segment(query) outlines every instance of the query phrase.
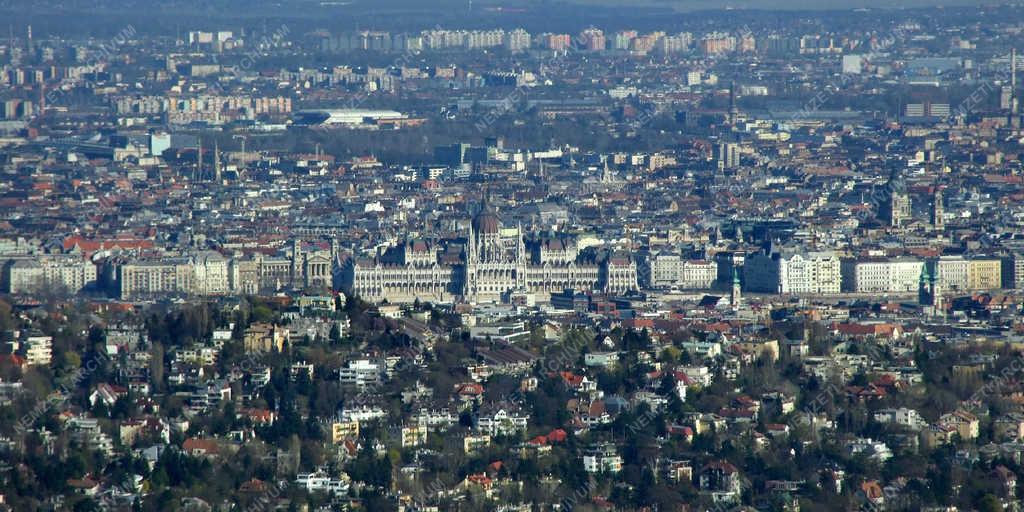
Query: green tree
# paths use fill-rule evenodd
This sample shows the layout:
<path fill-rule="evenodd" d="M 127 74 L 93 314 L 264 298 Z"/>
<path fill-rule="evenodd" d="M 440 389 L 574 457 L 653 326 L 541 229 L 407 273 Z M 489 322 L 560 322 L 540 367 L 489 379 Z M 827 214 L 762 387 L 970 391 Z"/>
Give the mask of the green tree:
<path fill-rule="evenodd" d="M 998 498 L 992 494 L 986 494 L 978 501 L 977 508 L 978 512 L 1002 512 L 1004 509 Z"/>

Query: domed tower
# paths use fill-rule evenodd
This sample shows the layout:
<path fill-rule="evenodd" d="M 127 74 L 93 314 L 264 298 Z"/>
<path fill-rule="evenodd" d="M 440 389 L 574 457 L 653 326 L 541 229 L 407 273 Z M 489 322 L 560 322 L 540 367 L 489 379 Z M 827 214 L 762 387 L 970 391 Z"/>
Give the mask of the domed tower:
<path fill-rule="evenodd" d="M 473 238 L 476 245 L 474 253 L 480 262 L 494 261 L 500 258 L 503 252 L 503 248 L 500 237 L 501 223 L 497 216 L 491 208 L 488 198 L 485 196 L 481 209 L 472 220 L 471 225 Z"/>
<path fill-rule="evenodd" d="M 503 300 L 507 293 L 526 284 L 525 257 L 526 250 L 521 236 L 522 228 L 519 226 L 519 240 L 515 241 L 502 235 L 503 227 L 498 217 L 491 207 L 486 194 L 481 207 L 472 219 L 468 243 L 463 296 L 470 302 Z"/>

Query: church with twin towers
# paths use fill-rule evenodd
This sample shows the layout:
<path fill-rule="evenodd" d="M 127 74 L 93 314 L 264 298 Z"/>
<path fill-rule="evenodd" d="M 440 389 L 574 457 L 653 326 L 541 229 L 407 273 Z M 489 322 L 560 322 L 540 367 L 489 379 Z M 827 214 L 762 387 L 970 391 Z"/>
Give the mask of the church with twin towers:
<path fill-rule="evenodd" d="M 391 247 L 374 257 L 353 258 L 345 264 L 342 274 L 342 287 L 345 292 L 370 302 L 408 303 L 417 301 L 443 303 L 549 302 L 551 295 L 568 290 L 621 294 L 638 289 L 636 263 L 630 255 L 608 251 L 581 251 L 574 237 L 566 235 L 528 236 L 520 224 L 506 229 L 486 199 L 472 220 L 464 238 L 431 241 L 419 239 L 409 240 Z"/>

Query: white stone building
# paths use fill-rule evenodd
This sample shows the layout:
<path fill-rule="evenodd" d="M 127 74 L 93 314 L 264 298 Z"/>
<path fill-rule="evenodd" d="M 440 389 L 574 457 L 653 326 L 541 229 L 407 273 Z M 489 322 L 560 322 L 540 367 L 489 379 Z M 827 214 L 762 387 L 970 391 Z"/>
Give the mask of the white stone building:
<path fill-rule="evenodd" d="M 690 260 L 683 258 L 678 254 L 670 252 L 656 252 L 643 259 L 641 263 L 641 275 L 646 277 L 642 285 L 652 288 L 661 289 L 669 288 L 690 289 L 710 289 L 717 278 L 718 266 L 714 261 L 696 260 Z"/>
<path fill-rule="evenodd" d="M 921 277 L 924 266 L 924 261 L 911 258 L 901 258 L 899 259 L 882 259 L 852 260 L 844 261 L 842 265 L 843 275 L 843 290 L 848 292 L 867 293 L 915 293 L 919 290 Z"/>
<path fill-rule="evenodd" d="M 744 265 L 745 287 L 748 291 L 767 293 L 794 294 L 838 294 L 841 289 L 841 262 L 834 251 L 804 251 L 789 249 L 763 251 L 747 258 Z"/>
<path fill-rule="evenodd" d="M 3 282 L 8 293 L 38 293 L 42 292 L 57 293 L 76 293 L 88 286 L 95 284 L 97 277 L 97 267 L 92 262 L 77 256 L 65 255 L 42 256 L 10 260 L 3 267 Z"/>

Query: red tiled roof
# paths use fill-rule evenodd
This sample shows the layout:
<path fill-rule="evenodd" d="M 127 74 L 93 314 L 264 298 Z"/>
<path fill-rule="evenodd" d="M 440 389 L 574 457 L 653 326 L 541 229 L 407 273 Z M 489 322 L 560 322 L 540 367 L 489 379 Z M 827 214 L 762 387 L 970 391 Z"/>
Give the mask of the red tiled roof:
<path fill-rule="evenodd" d="M 216 442 L 212 440 L 192 438 L 185 440 L 182 446 L 183 450 L 190 452 L 198 451 L 207 454 L 216 454 L 218 451 L 218 447 Z"/>
<path fill-rule="evenodd" d="M 100 250 L 116 248 L 127 249 L 151 249 L 155 246 L 152 240 L 127 239 L 101 240 L 90 240 L 78 235 L 64 239 L 63 244 L 64 251 L 68 251 L 76 247 L 86 252 L 95 252 Z"/>
<path fill-rule="evenodd" d="M 567 434 L 564 430 L 560 429 L 555 429 L 550 432 L 547 436 L 547 440 L 551 443 L 559 442 L 563 442 L 567 439 Z"/>

